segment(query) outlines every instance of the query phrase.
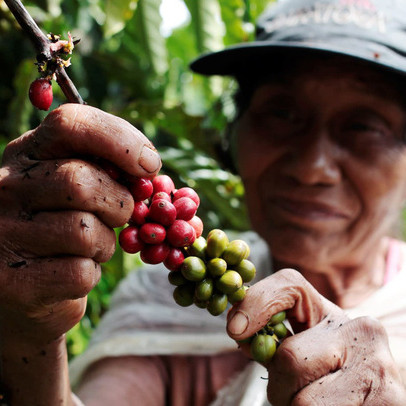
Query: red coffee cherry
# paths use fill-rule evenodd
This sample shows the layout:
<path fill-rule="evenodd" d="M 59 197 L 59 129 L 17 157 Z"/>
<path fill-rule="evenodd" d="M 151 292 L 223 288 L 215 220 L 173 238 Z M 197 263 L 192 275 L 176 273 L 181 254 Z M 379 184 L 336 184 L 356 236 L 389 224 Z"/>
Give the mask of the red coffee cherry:
<path fill-rule="evenodd" d="M 164 263 L 165 267 L 171 271 L 175 271 L 179 270 L 184 260 L 184 256 L 183 251 L 177 248 L 172 248 L 164 261 Z"/>
<path fill-rule="evenodd" d="M 170 251 L 170 247 L 165 243 L 156 244 L 152 245 L 148 244 L 141 250 L 140 257 L 143 262 L 149 264 L 157 264 L 163 262 L 166 258 Z"/>
<path fill-rule="evenodd" d="M 145 243 L 140 239 L 139 234 L 139 229 L 136 227 L 130 226 L 125 228 L 120 232 L 119 237 L 119 243 L 121 247 L 125 252 L 133 254 L 139 252 L 145 247 Z"/>
<path fill-rule="evenodd" d="M 195 202 L 191 199 L 188 197 L 182 197 L 173 202 L 173 204 L 177 210 L 177 214 L 176 218 L 179 219 L 185 220 L 187 221 L 192 219 L 196 213 L 197 211 L 197 206 Z"/>
<path fill-rule="evenodd" d="M 172 203 L 172 199 L 171 199 L 170 195 L 165 192 L 159 192 L 154 194 L 153 193 L 151 201 L 158 200 L 158 199 L 162 199 L 168 201 Z"/>
<path fill-rule="evenodd" d="M 133 178 L 129 186 L 130 193 L 131 193 L 135 201 L 142 201 L 146 199 L 150 198 L 153 192 L 153 186 L 151 180 L 143 178 Z"/>
<path fill-rule="evenodd" d="M 53 94 L 51 81 L 47 79 L 43 78 L 39 78 L 32 82 L 29 89 L 29 98 L 32 104 L 38 109 L 47 111 L 50 107 L 52 103 L 53 99 Z"/>
<path fill-rule="evenodd" d="M 194 242 L 196 238 L 196 234 L 194 228 L 187 222 L 183 220 L 177 219 L 167 230 L 167 242 L 174 247 L 185 247 L 190 245 Z"/>
<path fill-rule="evenodd" d="M 198 195 L 195 190 L 189 187 L 183 187 L 174 192 L 173 198 L 173 202 L 183 197 L 187 197 L 191 199 L 196 203 L 197 207 L 200 205 L 200 199 Z"/>
<path fill-rule="evenodd" d="M 161 192 L 166 192 L 169 196 L 174 191 L 175 187 L 173 180 L 167 175 L 159 175 L 154 178 L 152 182 L 153 184 L 154 194 Z"/>
<path fill-rule="evenodd" d="M 146 222 L 146 218 L 149 212 L 149 208 L 143 201 L 139 201 L 134 203 L 134 209 L 130 219 L 130 221 L 138 225 L 142 225 Z"/>
<path fill-rule="evenodd" d="M 176 210 L 175 206 L 171 203 L 165 200 L 161 199 L 157 199 L 150 204 L 149 211 L 149 218 L 154 221 L 165 226 L 169 226 L 175 221 L 176 217 Z"/>
<path fill-rule="evenodd" d="M 195 229 L 196 234 L 196 238 L 198 238 L 202 235 L 203 229 L 204 227 L 203 222 L 199 217 L 195 215 L 192 219 L 187 222 Z"/>
<path fill-rule="evenodd" d="M 146 223 L 140 227 L 139 234 L 140 237 L 145 243 L 150 244 L 156 244 L 160 243 L 164 241 L 166 236 L 166 230 L 162 225 L 154 223 Z"/>

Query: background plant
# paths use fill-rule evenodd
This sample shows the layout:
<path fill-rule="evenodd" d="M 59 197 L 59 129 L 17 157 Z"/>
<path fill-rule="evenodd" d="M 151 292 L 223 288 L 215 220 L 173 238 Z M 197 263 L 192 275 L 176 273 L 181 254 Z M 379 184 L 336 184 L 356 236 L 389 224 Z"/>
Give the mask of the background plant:
<path fill-rule="evenodd" d="M 163 159 L 163 171 L 171 176 L 178 187 L 185 185 L 193 187 L 200 195 L 202 202 L 198 213 L 204 221 L 207 230 L 217 227 L 243 230 L 248 228 L 243 200 L 244 191 L 240 179 L 225 167 L 220 150 L 224 130 L 233 113 L 232 94 L 235 86 L 230 79 L 206 78 L 191 73 L 187 65 L 203 52 L 219 49 L 226 45 L 251 40 L 253 36 L 253 22 L 270 0 L 178 0 L 178 7 L 186 7 L 188 17 L 181 26 L 169 31 L 163 31 L 161 10 L 167 5 L 166 0 L 33 0 L 22 2 L 45 33 L 52 32 L 66 38 L 68 31 L 81 40 L 74 50 L 72 65 L 66 70 L 87 103 L 124 118 L 143 131 L 157 146 Z M 47 113 L 34 109 L 27 96 L 29 85 L 38 75 L 35 65 L 35 53 L 30 42 L 21 30 L 3 0 L 0 1 L 0 155 L 9 141 L 39 124 Z M 81 323 L 68 333 L 69 356 L 73 356 L 83 351 L 95 326 L 109 305 L 111 293 L 124 275 L 142 265 L 137 256 L 128 255 L 118 249 L 112 260 L 105 264 L 102 279 L 96 288 L 90 293 L 87 311 Z M 52 109 L 65 102 L 65 97 L 55 83 Z"/>

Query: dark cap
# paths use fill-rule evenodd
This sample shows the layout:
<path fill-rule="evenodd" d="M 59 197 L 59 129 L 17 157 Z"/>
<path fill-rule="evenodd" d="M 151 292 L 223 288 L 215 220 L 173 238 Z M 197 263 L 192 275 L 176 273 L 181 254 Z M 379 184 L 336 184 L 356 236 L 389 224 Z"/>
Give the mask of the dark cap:
<path fill-rule="evenodd" d="M 257 21 L 255 41 L 235 45 L 220 51 L 203 55 L 191 63 L 191 70 L 206 75 L 222 75 L 237 76 L 243 71 L 255 72 L 257 66 L 277 62 L 277 55 L 297 50 L 349 56 L 397 72 L 406 73 L 406 0 L 281 0 L 270 6 Z"/>

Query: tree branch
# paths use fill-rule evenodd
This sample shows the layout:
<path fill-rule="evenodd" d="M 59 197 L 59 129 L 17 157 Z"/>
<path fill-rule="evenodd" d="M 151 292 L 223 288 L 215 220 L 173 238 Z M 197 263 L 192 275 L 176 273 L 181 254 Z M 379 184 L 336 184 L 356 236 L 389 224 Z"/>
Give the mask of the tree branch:
<path fill-rule="evenodd" d="M 37 51 L 37 58 L 38 62 L 51 61 L 53 57 L 53 54 L 50 47 L 52 43 L 37 25 L 20 0 L 4 0 L 10 10 L 23 30 L 29 37 Z M 64 94 L 69 102 L 74 103 L 84 104 L 84 102 L 78 91 L 63 67 L 58 67 L 56 70 L 56 80 Z"/>

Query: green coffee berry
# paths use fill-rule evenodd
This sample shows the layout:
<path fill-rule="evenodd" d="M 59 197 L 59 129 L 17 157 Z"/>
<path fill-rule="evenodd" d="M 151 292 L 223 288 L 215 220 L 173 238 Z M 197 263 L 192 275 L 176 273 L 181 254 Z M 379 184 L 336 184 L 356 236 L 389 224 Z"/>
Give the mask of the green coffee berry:
<path fill-rule="evenodd" d="M 242 286 L 234 292 L 230 294 L 227 295 L 229 302 L 234 305 L 236 303 L 241 301 L 245 298 L 246 294 L 246 291 L 249 289 L 245 286 Z"/>
<path fill-rule="evenodd" d="M 274 325 L 273 328 L 275 335 L 280 339 L 282 339 L 286 337 L 288 333 L 288 331 L 284 323 L 282 322 Z"/>
<path fill-rule="evenodd" d="M 207 245 L 206 240 L 203 236 L 199 236 L 194 242 L 191 246 L 187 247 L 187 251 L 190 256 L 195 256 L 200 258 L 204 260 L 206 255 L 206 247 Z"/>
<path fill-rule="evenodd" d="M 204 262 L 202 259 L 195 256 L 186 257 L 181 267 L 181 273 L 187 280 L 196 282 L 200 281 L 204 279 L 206 275 L 206 267 Z"/>
<path fill-rule="evenodd" d="M 224 274 L 227 269 L 227 263 L 224 259 L 220 258 L 214 258 L 207 262 L 207 270 L 209 271 L 210 275 L 214 277 L 218 277 Z"/>
<path fill-rule="evenodd" d="M 242 287 L 243 282 L 241 277 L 238 272 L 237 272 L 233 270 L 228 270 L 218 279 L 216 280 L 215 285 L 218 290 L 226 294 L 230 294 Z"/>
<path fill-rule="evenodd" d="M 229 266 L 237 265 L 244 259 L 248 258 L 250 251 L 248 245 L 245 241 L 241 240 L 232 240 L 228 245 L 224 251 L 222 255 L 223 259 L 226 261 Z"/>
<path fill-rule="evenodd" d="M 214 293 L 208 302 L 207 309 L 211 315 L 212 314 L 213 316 L 217 316 L 224 312 L 227 307 L 228 301 L 226 294 L 220 293 Z"/>
<path fill-rule="evenodd" d="M 277 313 L 271 317 L 270 321 L 268 322 L 272 325 L 274 325 L 280 323 L 286 319 L 286 312 L 284 311 L 280 311 L 282 312 Z"/>
<path fill-rule="evenodd" d="M 178 286 L 182 285 L 188 282 L 186 278 L 183 276 L 181 272 L 177 271 L 172 271 L 168 273 L 168 280 L 171 285 Z"/>
<path fill-rule="evenodd" d="M 255 277 L 256 273 L 256 269 L 254 264 L 250 261 L 246 259 L 243 259 L 240 263 L 234 266 L 234 270 L 238 272 L 241 276 L 244 283 L 250 282 Z"/>
<path fill-rule="evenodd" d="M 229 240 L 225 232 L 219 229 L 215 229 L 210 231 L 207 237 L 207 241 L 206 252 L 209 257 L 213 258 L 217 257 L 221 257 L 221 256 L 228 245 L 229 244 Z"/>
<path fill-rule="evenodd" d="M 250 346 L 250 350 L 252 358 L 256 361 L 263 364 L 267 364 L 271 360 L 275 353 L 276 349 L 276 342 L 272 336 L 265 334 L 259 334 L 254 336 L 251 342 Z"/>
<path fill-rule="evenodd" d="M 206 278 L 196 284 L 195 293 L 195 298 L 200 301 L 205 301 L 209 300 L 212 295 L 213 291 L 214 283 L 213 285 L 213 280 L 209 278 Z"/>
<path fill-rule="evenodd" d="M 177 304 L 183 307 L 191 306 L 194 302 L 194 284 L 186 284 L 184 285 L 178 286 L 174 289 L 173 296 L 174 299 Z"/>
<path fill-rule="evenodd" d="M 202 301 L 198 300 L 195 296 L 194 301 L 194 303 L 197 307 L 202 309 L 206 309 L 208 304 L 208 301 Z"/>

